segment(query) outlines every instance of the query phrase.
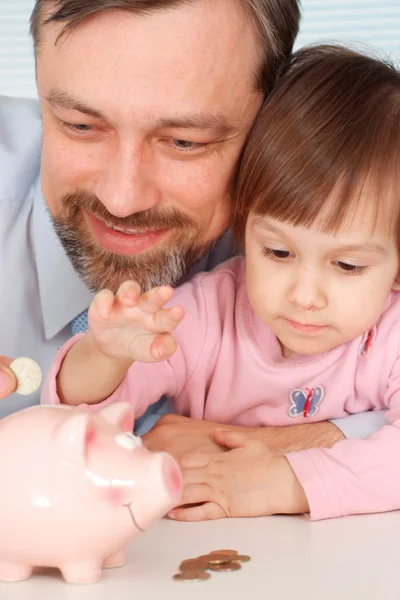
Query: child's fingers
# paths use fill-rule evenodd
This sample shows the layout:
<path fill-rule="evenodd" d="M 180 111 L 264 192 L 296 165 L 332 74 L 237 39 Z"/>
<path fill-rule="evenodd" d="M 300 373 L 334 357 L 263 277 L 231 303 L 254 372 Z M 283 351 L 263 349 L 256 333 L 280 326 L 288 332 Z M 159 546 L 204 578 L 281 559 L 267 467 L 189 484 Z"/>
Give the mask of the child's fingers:
<path fill-rule="evenodd" d="M 141 293 L 140 285 L 136 281 L 130 280 L 122 283 L 117 292 L 116 296 L 118 300 L 122 307 L 127 308 L 131 308 L 136 305 Z"/>
<path fill-rule="evenodd" d="M 166 286 L 156 287 L 141 295 L 137 302 L 137 306 L 145 313 L 152 314 L 162 309 L 166 302 L 167 302 L 173 297 L 174 291 L 172 287 Z"/>
<path fill-rule="evenodd" d="M 213 520 L 224 518 L 228 516 L 222 508 L 217 504 L 213 502 L 208 502 L 198 506 L 187 507 L 189 508 L 179 507 L 174 509 L 168 513 L 168 517 L 174 520 L 190 522 Z"/>
<path fill-rule="evenodd" d="M 110 317 L 115 301 L 115 297 L 113 293 L 108 289 L 104 289 L 97 293 L 94 298 L 90 306 L 89 311 L 89 315 L 94 315 L 99 318 L 106 319 Z"/>
<path fill-rule="evenodd" d="M 222 473 L 225 469 L 226 465 L 214 465 L 207 466 L 185 467 L 181 467 L 182 476 L 184 487 L 184 495 L 186 489 L 195 486 L 204 485 L 207 490 L 208 496 L 201 499 L 201 501 L 206 501 L 214 499 L 210 494 L 213 487 L 213 483 L 215 479 L 219 480 L 221 471 Z M 184 496 L 185 503 L 194 502 L 195 500 L 189 500 Z"/>
<path fill-rule="evenodd" d="M 239 448 L 244 446 L 248 440 L 248 435 L 244 433 L 231 431 L 227 431 L 222 429 L 217 429 L 214 433 L 214 438 L 217 442 L 217 443 L 230 449 L 234 449 Z"/>
<path fill-rule="evenodd" d="M 214 495 L 210 486 L 204 483 L 197 483 L 188 485 L 184 482 L 184 487 L 180 502 L 181 505 L 189 505 L 198 504 L 215 500 Z"/>
<path fill-rule="evenodd" d="M 210 455 L 202 453 L 194 453 L 190 454 L 186 454 L 182 455 L 177 458 L 179 465 L 182 469 L 193 469 L 204 468 L 209 464 L 210 460 Z"/>
<path fill-rule="evenodd" d="M 181 306 L 176 306 L 168 309 L 162 309 L 156 312 L 153 317 L 154 325 L 157 329 L 165 332 L 169 332 L 176 328 L 179 323 L 184 317 L 184 310 Z"/>
<path fill-rule="evenodd" d="M 170 333 L 166 333 L 157 336 L 152 342 L 150 347 L 150 351 L 151 355 L 156 361 L 168 359 L 176 352 L 177 344 L 175 339 Z"/>

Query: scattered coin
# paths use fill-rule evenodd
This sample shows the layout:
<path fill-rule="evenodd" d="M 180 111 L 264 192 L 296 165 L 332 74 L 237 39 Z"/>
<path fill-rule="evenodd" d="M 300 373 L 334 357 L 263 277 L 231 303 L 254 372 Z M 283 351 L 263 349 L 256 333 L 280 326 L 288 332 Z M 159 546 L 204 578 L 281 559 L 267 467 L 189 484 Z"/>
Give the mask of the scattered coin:
<path fill-rule="evenodd" d="M 209 554 L 186 559 L 182 561 L 179 567 L 180 572 L 173 576 L 173 579 L 177 581 L 186 581 L 193 582 L 204 581 L 210 578 L 210 574 L 206 571 L 223 572 L 233 572 L 242 569 L 241 564 L 251 560 L 250 556 L 240 554 L 235 550 L 227 550 L 212 550 Z"/>
<path fill-rule="evenodd" d="M 209 555 L 213 555 L 218 554 L 227 555 L 231 556 L 236 555 L 238 554 L 236 550 L 227 550 L 223 549 L 225 550 L 216 550 L 209 553 Z"/>
<path fill-rule="evenodd" d="M 179 567 L 180 571 L 203 571 L 207 570 L 208 566 L 208 562 L 198 559 L 187 559 L 182 562 Z"/>
<path fill-rule="evenodd" d="M 210 574 L 203 571 L 187 571 L 178 573 L 173 576 L 174 581 L 193 582 L 199 582 L 208 580 L 210 578 Z"/>
<path fill-rule="evenodd" d="M 214 564 L 209 566 L 209 569 L 213 571 L 221 572 L 225 572 L 236 571 L 241 569 L 241 565 L 237 563 L 231 562 L 223 564 Z"/>
<path fill-rule="evenodd" d="M 243 563 L 248 562 L 251 560 L 250 556 L 246 555 L 235 555 L 229 560 L 234 563 Z"/>
<path fill-rule="evenodd" d="M 42 379 L 42 373 L 38 364 L 33 360 L 27 357 L 21 357 L 16 359 L 11 363 L 9 368 L 14 372 L 18 382 L 18 386 L 16 392 L 21 395 L 29 395 L 36 391 L 40 386 Z"/>
<path fill-rule="evenodd" d="M 198 558 L 201 560 L 205 561 L 209 564 L 220 564 L 227 563 L 229 562 L 232 555 L 231 556 L 224 554 L 210 554 L 208 555 L 204 555 Z"/>

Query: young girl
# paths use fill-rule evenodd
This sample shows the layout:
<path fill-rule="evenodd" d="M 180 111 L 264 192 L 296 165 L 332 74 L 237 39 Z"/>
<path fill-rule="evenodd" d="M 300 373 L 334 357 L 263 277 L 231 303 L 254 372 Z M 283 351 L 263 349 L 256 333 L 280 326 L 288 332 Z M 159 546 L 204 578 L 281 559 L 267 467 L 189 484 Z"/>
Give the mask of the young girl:
<path fill-rule="evenodd" d="M 398 289 L 400 238 L 400 74 L 393 67 L 343 48 L 324 46 L 298 51 L 259 115 L 244 152 L 234 209 L 234 231 L 245 243 L 245 259 L 237 257 L 175 290 L 160 287 L 142 295 L 136 282 L 124 282 L 115 296 L 106 289 L 97 294 L 89 310 L 89 333 L 72 338 L 58 354 L 44 390 L 43 402 L 92 405 L 123 400 L 133 403 L 138 417 L 164 394 L 172 398 L 178 413 L 200 419 L 251 426 L 281 426 L 329 419 L 386 407 L 388 424 L 366 440 L 342 440 L 329 449 L 314 449 L 275 456 L 259 442 L 247 443 L 236 434 L 217 433 L 217 440 L 232 450 L 217 456 L 190 456 L 182 463 L 185 487 L 182 504 L 169 515 L 182 520 L 309 511 L 311 520 L 361 513 L 400 509 L 400 303 Z"/>

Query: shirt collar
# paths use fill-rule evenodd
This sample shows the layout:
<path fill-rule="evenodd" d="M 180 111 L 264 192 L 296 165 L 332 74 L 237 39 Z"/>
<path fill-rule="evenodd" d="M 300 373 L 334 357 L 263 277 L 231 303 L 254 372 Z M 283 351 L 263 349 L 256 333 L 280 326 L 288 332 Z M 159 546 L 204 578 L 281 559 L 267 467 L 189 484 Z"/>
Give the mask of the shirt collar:
<path fill-rule="evenodd" d="M 58 333 L 83 311 L 87 309 L 93 297 L 93 293 L 87 288 L 79 278 L 68 258 L 54 229 L 41 191 L 40 177 L 35 190 L 30 231 L 36 264 L 40 298 L 46 341 Z"/>

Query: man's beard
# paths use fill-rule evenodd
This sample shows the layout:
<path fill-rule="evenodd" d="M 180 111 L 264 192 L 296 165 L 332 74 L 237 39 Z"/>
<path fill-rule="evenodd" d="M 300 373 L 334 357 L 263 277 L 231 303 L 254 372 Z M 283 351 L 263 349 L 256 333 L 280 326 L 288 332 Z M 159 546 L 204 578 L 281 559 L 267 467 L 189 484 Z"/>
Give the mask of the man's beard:
<path fill-rule="evenodd" d="M 82 280 L 92 292 L 96 292 L 105 287 L 115 292 L 124 281 L 133 279 L 139 283 L 143 292 L 160 285 L 168 285 L 175 286 L 181 282 L 198 260 L 214 245 L 217 240 L 210 240 L 206 243 L 198 243 L 199 227 L 193 220 L 175 209 L 158 210 L 152 209 L 136 213 L 124 218 L 116 217 L 109 213 L 102 203 L 92 194 L 79 190 L 71 194 L 66 195 L 60 199 L 60 215 L 51 216 L 55 230 L 74 268 Z M 110 225 L 127 229 L 150 230 L 172 229 L 166 241 L 145 252 L 131 256 L 115 254 L 101 247 L 95 240 L 89 229 L 83 214 L 83 209 Z"/>

